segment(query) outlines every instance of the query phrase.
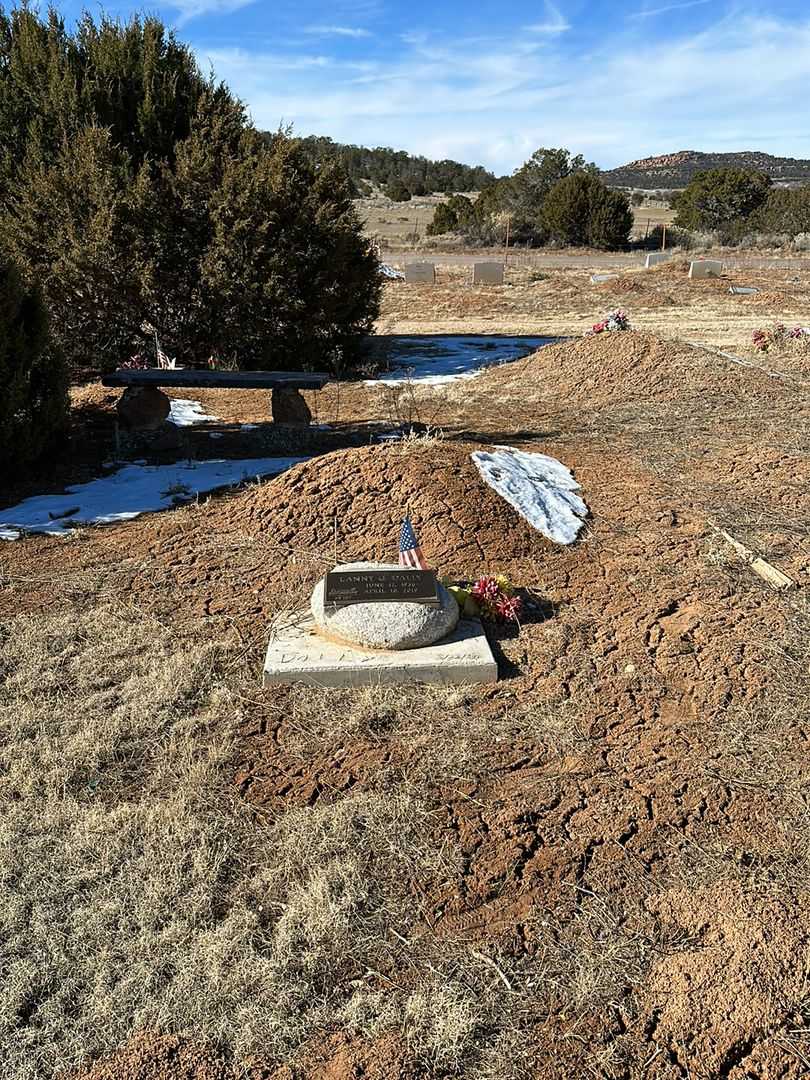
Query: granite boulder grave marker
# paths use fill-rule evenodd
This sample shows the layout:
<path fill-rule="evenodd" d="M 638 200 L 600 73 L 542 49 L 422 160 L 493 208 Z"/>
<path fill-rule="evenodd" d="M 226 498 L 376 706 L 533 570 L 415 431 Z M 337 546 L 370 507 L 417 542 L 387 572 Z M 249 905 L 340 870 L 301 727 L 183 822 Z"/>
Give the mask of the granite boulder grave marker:
<path fill-rule="evenodd" d="M 339 566 L 316 584 L 311 597 L 311 612 L 317 629 L 329 639 L 366 648 L 397 650 L 416 648 L 431 645 L 448 635 L 456 626 L 459 616 L 458 604 L 446 589 L 439 584 L 431 571 L 401 570 L 393 565 L 362 562 Z M 337 603 L 326 601 L 330 594 L 339 598 Z M 351 594 L 359 598 L 352 601 Z"/>
<path fill-rule="evenodd" d="M 316 583 L 311 596 L 309 612 L 282 613 L 267 649 L 263 677 L 265 686 L 303 682 L 322 686 L 339 687 L 420 682 L 460 684 L 497 681 L 497 665 L 479 619 L 462 618 L 459 603 L 427 567 L 410 521 L 406 516 L 400 535 L 400 564 L 363 562 L 338 565 Z"/>

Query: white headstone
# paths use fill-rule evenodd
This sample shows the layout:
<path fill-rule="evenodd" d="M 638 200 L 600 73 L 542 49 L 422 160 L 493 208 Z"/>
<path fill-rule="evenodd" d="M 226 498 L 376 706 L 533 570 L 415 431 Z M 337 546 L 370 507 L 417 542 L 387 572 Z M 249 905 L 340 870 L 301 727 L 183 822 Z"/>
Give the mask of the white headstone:
<path fill-rule="evenodd" d="M 730 294 L 735 295 L 754 295 L 759 292 L 759 288 L 753 287 L 731 286 L 729 290 Z"/>
<path fill-rule="evenodd" d="M 406 284 L 435 284 L 435 264 L 431 262 L 411 262 L 405 264 L 404 271 L 405 280 Z"/>
<path fill-rule="evenodd" d="M 502 262 L 476 262 L 473 267 L 473 284 L 503 285 L 504 281 L 504 267 Z"/>
<path fill-rule="evenodd" d="M 598 284 L 604 283 L 611 280 L 618 280 L 618 274 L 600 273 L 592 275 L 590 279 L 591 283 Z"/>
<path fill-rule="evenodd" d="M 718 277 L 722 276 L 723 265 L 722 261 L 712 260 L 700 260 L 690 262 L 689 278 L 692 279 Z"/>
<path fill-rule="evenodd" d="M 669 260 L 671 257 L 668 252 L 657 252 L 655 253 L 651 253 L 646 256 L 645 264 L 645 268 L 648 269 L 654 266 Z"/>

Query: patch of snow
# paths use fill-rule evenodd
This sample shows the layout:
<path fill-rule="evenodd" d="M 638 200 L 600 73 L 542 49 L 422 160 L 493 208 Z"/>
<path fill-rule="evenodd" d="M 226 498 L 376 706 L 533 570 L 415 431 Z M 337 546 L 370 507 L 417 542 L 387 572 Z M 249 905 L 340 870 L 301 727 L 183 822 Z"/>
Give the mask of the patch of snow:
<path fill-rule="evenodd" d="M 258 429 L 259 425 L 254 423 L 244 423 L 240 425 L 240 429 L 244 431 L 254 430 Z"/>
<path fill-rule="evenodd" d="M 393 342 L 390 360 L 391 370 L 377 379 L 366 381 L 366 385 L 396 385 L 411 382 L 435 386 L 475 377 L 487 367 L 519 359 L 556 340 L 548 337 L 520 337 L 485 335 L 481 336 L 425 336 L 399 337 Z"/>
<path fill-rule="evenodd" d="M 220 418 L 206 413 L 202 404 L 194 400 L 171 398 L 171 409 L 167 419 L 178 426 L 190 426 L 208 421 L 216 420 Z"/>
<path fill-rule="evenodd" d="M 477 451 L 470 454 L 484 480 L 536 529 L 557 543 L 570 544 L 575 540 L 584 523 L 588 509 L 583 499 L 574 493 L 581 489 L 569 469 L 556 459 L 547 455 L 525 452 L 506 446 L 498 446 L 495 452 Z"/>
<path fill-rule="evenodd" d="M 384 263 L 379 263 L 379 274 L 387 279 L 405 281 L 405 275 L 388 264 Z"/>
<path fill-rule="evenodd" d="M 197 495 L 240 483 L 249 479 L 278 474 L 308 458 L 302 457 L 273 457 L 237 460 L 215 460 L 155 466 L 128 465 L 109 475 L 68 488 L 65 494 L 37 496 L 0 511 L 0 540 L 17 540 L 24 531 L 62 535 L 81 525 L 100 525 L 129 520 L 141 514 L 173 508 L 178 499 L 191 500 Z"/>

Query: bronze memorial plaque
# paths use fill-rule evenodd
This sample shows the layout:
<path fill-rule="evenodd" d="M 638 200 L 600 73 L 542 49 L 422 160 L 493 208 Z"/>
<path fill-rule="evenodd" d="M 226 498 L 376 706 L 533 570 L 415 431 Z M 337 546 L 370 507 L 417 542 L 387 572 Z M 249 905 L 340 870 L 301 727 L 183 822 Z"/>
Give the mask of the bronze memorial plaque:
<path fill-rule="evenodd" d="M 386 602 L 406 602 L 440 606 L 435 572 L 410 569 L 396 570 L 377 570 L 333 571 L 326 574 L 324 601 L 326 605 L 341 606 L 363 603 Z"/>

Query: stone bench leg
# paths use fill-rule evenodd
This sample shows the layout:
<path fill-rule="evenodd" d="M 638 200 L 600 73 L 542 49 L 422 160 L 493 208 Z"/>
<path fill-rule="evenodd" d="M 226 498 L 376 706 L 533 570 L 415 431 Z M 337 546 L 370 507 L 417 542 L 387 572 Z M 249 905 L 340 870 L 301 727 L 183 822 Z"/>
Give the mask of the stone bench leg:
<path fill-rule="evenodd" d="M 155 429 L 161 427 L 171 412 L 171 403 L 169 397 L 158 388 L 150 386 L 134 387 L 126 387 L 117 405 L 118 416 L 122 424 L 128 429 Z"/>
<path fill-rule="evenodd" d="M 275 423 L 285 425 L 308 426 L 313 418 L 306 401 L 298 389 L 274 388 L 272 392 L 272 418 Z"/>

